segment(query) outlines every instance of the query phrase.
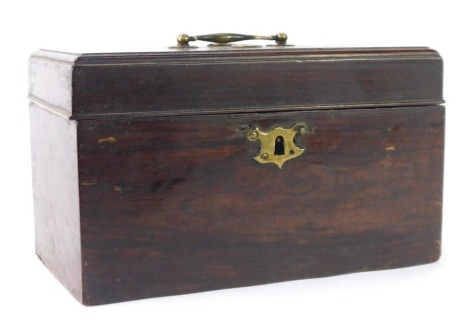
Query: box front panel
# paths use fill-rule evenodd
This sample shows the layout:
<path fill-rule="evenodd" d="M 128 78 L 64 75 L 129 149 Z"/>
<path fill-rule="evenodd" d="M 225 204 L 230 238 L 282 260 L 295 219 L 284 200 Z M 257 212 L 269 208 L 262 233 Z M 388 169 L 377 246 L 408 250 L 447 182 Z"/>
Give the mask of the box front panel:
<path fill-rule="evenodd" d="M 376 109 L 334 110 L 262 114 L 244 114 L 78 121 L 78 138 L 84 303 L 94 304 L 331 275 L 359 271 L 407 266 L 435 261 L 440 254 L 444 110 L 443 106 Z M 261 154 L 261 142 L 248 140 L 250 129 L 268 130 L 274 127 L 290 128 L 297 123 L 305 125 L 305 134 L 295 136 L 297 147 L 306 149 L 301 155 L 284 163 L 281 168 L 273 164 L 261 164 L 252 158 Z"/>

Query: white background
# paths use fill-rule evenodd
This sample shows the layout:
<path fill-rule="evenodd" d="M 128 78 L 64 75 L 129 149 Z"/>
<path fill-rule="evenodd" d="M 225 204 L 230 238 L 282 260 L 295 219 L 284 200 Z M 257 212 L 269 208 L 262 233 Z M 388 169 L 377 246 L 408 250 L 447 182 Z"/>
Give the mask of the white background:
<path fill-rule="evenodd" d="M 209 1 L 201 0 L 189 2 L 173 1 L 55 1 L 2 1 L 0 5 L 0 40 L 2 45 L 0 67 L 0 259 L 0 325 L 34 324 L 45 325 L 173 325 L 300 325 L 304 324 L 411 325 L 470 325 L 470 273 L 468 236 L 470 232 L 469 195 L 470 108 L 469 103 L 469 10 L 464 8 L 465 1 L 304 1 Z M 84 52 L 115 51 L 150 51 L 173 44 L 178 33 L 199 34 L 221 32 L 273 34 L 281 31 L 289 34 L 289 43 L 319 47 L 340 46 L 426 46 L 439 50 L 445 61 L 445 95 L 447 107 L 443 247 L 443 257 L 435 264 L 398 270 L 364 273 L 334 277 L 147 300 L 89 308 L 83 307 L 50 275 L 34 255 L 34 245 L 27 96 L 27 61 L 30 53 L 40 48 Z"/>

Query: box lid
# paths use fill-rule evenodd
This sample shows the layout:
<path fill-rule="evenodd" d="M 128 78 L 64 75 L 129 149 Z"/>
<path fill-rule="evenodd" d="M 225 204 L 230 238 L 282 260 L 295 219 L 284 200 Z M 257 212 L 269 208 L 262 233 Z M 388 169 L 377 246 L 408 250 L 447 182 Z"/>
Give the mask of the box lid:
<path fill-rule="evenodd" d="M 442 59 L 436 51 L 428 48 L 362 48 L 320 49 L 289 46 L 277 46 L 261 48 L 216 47 L 173 49 L 150 53 L 124 53 L 74 54 L 43 50 L 38 51 L 31 56 L 29 68 L 29 99 L 47 109 L 72 119 L 91 119 L 114 116 L 180 115 L 325 109 L 429 105 L 443 103 L 442 90 Z"/>

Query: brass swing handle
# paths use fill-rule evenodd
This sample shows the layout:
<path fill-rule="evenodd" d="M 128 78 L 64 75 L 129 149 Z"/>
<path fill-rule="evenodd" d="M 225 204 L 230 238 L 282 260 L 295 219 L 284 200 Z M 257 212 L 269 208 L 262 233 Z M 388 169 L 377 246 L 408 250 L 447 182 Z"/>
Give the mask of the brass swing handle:
<path fill-rule="evenodd" d="M 178 46 L 189 46 L 189 42 L 198 40 L 202 41 L 211 42 L 222 44 L 247 40 L 274 40 L 277 45 L 286 45 L 287 35 L 283 33 L 279 33 L 275 35 L 269 36 L 261 36 L 240 34 L 228 33 L 219 33 L 215 34 L 210 34 L 204 35 L 190 36 L 186 34 L 180 34 L 177 38 Z"/>

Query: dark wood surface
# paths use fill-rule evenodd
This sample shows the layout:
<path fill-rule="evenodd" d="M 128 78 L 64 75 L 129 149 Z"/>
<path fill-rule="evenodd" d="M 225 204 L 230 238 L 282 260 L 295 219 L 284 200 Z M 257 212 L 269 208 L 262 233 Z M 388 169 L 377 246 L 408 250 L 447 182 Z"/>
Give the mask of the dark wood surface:
<path fill-rule="evenodd" d="M 243 50 L 215 50 L 207 47 L 193 50 L 175 50 L 151 53 L 91 54 L 74 55 L 40 50 L 30 58 L 30 98 L 50 109 L 77 119 L 99 118 L 103 115 L 178 115 L 238 112 L 294 111 L 315 109 L 411 106 L 442 103 L 442 60 L 438 53 L 428 48 L 320 49 L 289 47 L 277 47 Z"/>
<path fill-rule="evenodd" d="M 30 104 L 30 113 L 32 173 L 33 177 L 36 253 L 39 258 L 54 275 L 78 300 L 82 301 L 82 268 L 79 201 L 77 153 L 77 142 L 76 123 Z"/>
<path fill-rule="evenodd" d="M 263 111 L 279 111 L 347 106 L 351 107 L 413 105 L 442 101 L 442 60 L 436 53 L 376 54 L 355 54 L 352 49 L 350 55 L 292 53 L 293 57 L 266 55 L 265 52 L 238 57 L 226 56 L 197 58 L 184 56 L 176 56 L 147 59 L 130 58 L 126 60 L 108 58 L 100 63 L 90 62 L 94 58 L 82 57 L 77 60 L 74 72 L 73 116 L 80 118 L 108 113 L 119 114 L 144 114 L 157 111 L 161 114 L 182 114 Z"/>
<path fill-rule="evenodd" d="M 83 285 L 83 302 L 90 305 L 151 297 L 380 269 L 408 266 L 436 261 L 440 254 L 444 116 L 442 106 L 419 107 L 342 110 L 180 117 L 78 121 L 78 158 L 81 222 Z M 306 150 L 303 155 L 286 163 L 281 171 L 275 165 L 260 165 L 251 158 L 257 154 L 258 146 L 245 137 L 249 125 L 265 128 L 276 125 L 290 126 L 296 122 L 306 122 L 309 132 L 298 141 Z"/>
<path fill-rule="evenodd" d="M 29 97 L 31 101 L 31 127 L 36 239 L 36 251 L 43 262 L 77 299 L 88 305 L 362 271 L 408 266 L 436 261 L 440 254 L 444 120 L 442 102 L 442 60 L 437 52 L 427 48 L 321 49 L 290 47 L 226 50 L 206 48 L 149 53 L 79 54 L 39 51 L 31 56 L 29 70 Z M 247 141 L 246 132 L 251 127 L 291 126 L 298 122 L 306 123 L 309 132 L 297 140 L 306 153 L 286 163 L 280 171 L 275 165 L 260 165 L 251 158 L 259 153 L 259 143 Z"/>

